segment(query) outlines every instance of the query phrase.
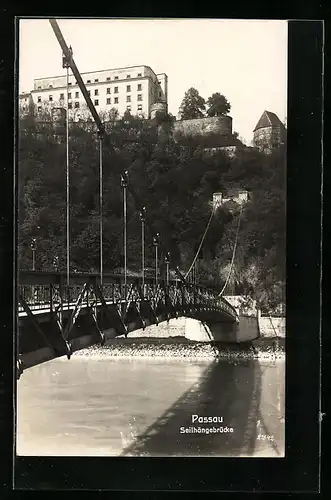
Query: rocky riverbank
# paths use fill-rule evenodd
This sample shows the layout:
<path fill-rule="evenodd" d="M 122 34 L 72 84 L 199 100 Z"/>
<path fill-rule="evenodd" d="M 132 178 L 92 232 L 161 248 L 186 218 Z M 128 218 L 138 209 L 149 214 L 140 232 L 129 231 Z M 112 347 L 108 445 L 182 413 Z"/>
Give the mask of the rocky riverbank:
<path fill-rule="evenodd" d="M 103 346 L 98 345 L 76 352 L 74 356 L 113 357 L 125 357 L 168 358 L 185 359 L 189 358 L 196 359 L 213 359 L 217 358 L 232 359 L 276 359 L 284 357 L 285 353 L 285 339 L 276 337 L 272 338 L 261 338 L 255 341 L 245 344 L 230 344 L 214 342 L 197 342 L 188 340 L 184 337 L 160 338 L 152 338 L 148 337 L 132 338 L 131 337 L 114 339 Z"/>

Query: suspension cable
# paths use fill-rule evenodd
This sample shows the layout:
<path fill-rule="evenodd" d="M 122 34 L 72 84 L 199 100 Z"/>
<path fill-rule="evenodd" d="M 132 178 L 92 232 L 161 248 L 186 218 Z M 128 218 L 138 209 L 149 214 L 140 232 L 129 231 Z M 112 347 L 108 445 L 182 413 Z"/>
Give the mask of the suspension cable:
<path fill-rule="evenodd" d="M 235 241 L 233 251 L 230 267 L 230 269 L 227 278 L 223 287 L 220 293 L 219 292 L 219 296 L 223 295 L 224 291 L 225 290 L 231 275 L 235 257 L 237 247 L 239 232 L 241 219 L 242 211 L 242 204 L 240 207 L 240 212 L 238 220 L 238 224 L 237 228 Z"/>
<path fill-rule="evenodd" d="M 184 276 L 185 280 L 186 279 L 195 264 L 206 236 L 212 220 L 213 216 L 215 212 L 215 206 L 214 204 L 212 211 L 207 225 L 202 238 L 199 246 L 195 256 L 189 269 L 185 275 Z"/>
<path fill-rule="evenodd" d="M 234 275 L 238 282 L 241 282 L 241 279 L 237 271 L 234 266 L 233 271 Z M 225 235 L 226 239 L 228 244 L 230 245 L 232 244 L 229 239 L 229 238 L 226 232 L 225 232 L 223 236 Z M 239 253 L 235 254 L 238 255 L 238 254 Z M 237 249 L 238 251 L 238 248 Z"/>

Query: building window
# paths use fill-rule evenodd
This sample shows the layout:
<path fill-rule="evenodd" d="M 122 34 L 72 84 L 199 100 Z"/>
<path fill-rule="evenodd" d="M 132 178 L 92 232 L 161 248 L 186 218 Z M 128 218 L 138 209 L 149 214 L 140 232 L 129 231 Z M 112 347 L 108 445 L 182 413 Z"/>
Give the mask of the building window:
<path fill-rule="evenodd" d="M 75 98 L 79 98 L 79 92 L 75 92 Z"/>
<path fill-rule="evenodd" d="M 161 81 L 158 81 L 158 84 L 161 84 Z"/>
<path fill-rule="evenodd" d="M 37 101 L 39 104 L 41 101 L 41 96 L 38 96 Z"/>
<path fill-rule="evenodd" d="M 107 89 L 106 93 L 108 94 L 112 93 L 109 91 L 112 89 L 108 88 Z"/>
<path fill-rule="evenodd" d="M 112 78 L 108 77 L 107 76 L 106 81 L 110 81 L 111 79 Z"/>
<path fill-rule="evenodd" d="M 49 88 L 53 88 L 53 84 L 52 86 L 50 83 Z"/>
<path fill-rule="evenodd" d="M 127 96 L 126 101 L 127 102 L 131 102 L 131 96 Z"/>
<path fill-rule="evenodd" d="M 160 90 L 159 95 L 159 97 L 162 97 L 162 92 Z"/>
<path fill-rule="evenodd" d="M 141 77 L 142 75 L 142 73 L 138 73 L 138 75 L 136 76 Z"/>
<path fill-rule="evenodd" d="M 23 99 L 26 101 L 24 102 L 27 102 L 27 98 Z"/>
<path fill-rule="evenodd" d="M 38 89 L 41 89 L 43 87 L 39 86 L 38 85 Z"/>
<path fill-rule="evenodd" d="M 138 101 L 142 101 L 142 94 L 138 94 L 137 99 Z"/>
<path fill-rule="evenodd" d="M 42 111 L 42 107 L 40 106 L 38 106 L 38 112 L 41 112 Z"/>
<path fill-rule="evenodd" d="M 53 99 L 52 95 L 49 95 L 49 101 L 53 101 Z"/>
<path fill-rule="evenodd" d="M 79 102 L 75 102 L 75 108 L 79 108 Z"/>
<path fill-rule="evenodd" d="M 89 96 L 91 95 L 91 91 L 89 90 L 87 91 Z"/>
<path fill-rule="evenodd" d="M 118 80 L 118 76 L 115 76 L 114 79 L 117 80 Z"/>
<path fill-rule="evenodd" d="M 64 100 L 64 93 L 61 93 L 60 96 L 60 100 Z"/>
<path fill-rule="evenodd" d="M 127 85 L 127 90 L 125 91 L 130 92 L 131 92 L 131 85 Z"/>
<path fill-rule="evenodd" d="M 96 96 L 98 96 L 98 89 L 95 89 L 94 94 Z"/>
<path fill-rule="evenodd" d="M 131 111 L 131 106 L 127 106 L 126 109 L 127 111 Z"/>
<path fill-rule="evenodd" d="M 138 84 L 137 90 L 140 91 L 142 90 L 142 84 Z"/>
<path fill-rule="evenodd" d="M 87 83 L 91 83 L 91 80 L 87 80 Z"/>
<path fill-rule="evenodd" d="M 68 109 L 72 109 L 72 103 L 68 103 Z"/>
<path fill-rule="evenodd" d="M 111 104 L 111 100 L 112 99 L 108 98 L 106 100 L 107 105 Z"/>
<path fill-rule="evenodd" d="M 24 112 L 26 108 L 26 107 L 24 104 L 22 108 L 23 110 Z"/>
<path fill-rule="evenodd" d="M 115 97 L 114 99 L 114 103 L 117 104 L 118 104 L 118 97 Z"/>
<path fill-rule="evenodd" d="M 98 106 L 99 104 L 99 100 L 95 100 L 94 102 L 95 106 Z"/>
<path fill-rule="evenodd" d="M 100 80 L 96 79 L 95 78 L 94 82 L 98 82 Z"/>
<path fill-rule="evenodd" d="M 114 93 L 118 93 L 118 87 L 114 87 Z"/>
<path fill-rule="evenodd" d="M 140 111 L 142 110 L 142 105 L 141 104 L 139 105 L 138 106 L 137 108 L 139 112 Z"/>
<path fill-rule="evenodd" d="M 131 78 L 131 75 L 126 75 L 126 78 Z"/>
<path fill-rule="evenodd" d="M 68 99 L 71 99 L 71 93 L 68 93 Z"/>
<path fill-rule="evenodd" d="M 70 86 L 73 84 L 70 82 L 67 84 Z"/>

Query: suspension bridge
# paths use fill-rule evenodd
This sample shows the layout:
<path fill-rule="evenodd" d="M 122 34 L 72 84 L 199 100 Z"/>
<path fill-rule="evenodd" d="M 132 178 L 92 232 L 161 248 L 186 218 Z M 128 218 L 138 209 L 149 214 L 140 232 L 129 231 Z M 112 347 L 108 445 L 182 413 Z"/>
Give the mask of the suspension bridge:
<path fill-rule="evenodd" d="M 185 275 L 172 263 L 170 254 L 160 234 L 155 231 L 144 206 L 131 183 L 127 171 L 121 172 L 121 188 L 123 192 L 123 230 L 124 270 L 121 275 L 105 274 L 103 268 L 103 155 L 105 130 L 74 61 L 71 48 L 67 46 L 56 20 L 51 18 L 50 24 L 63 52 L 63 66 L 67 71 L 66 149 L 67 155 L 66 184 L 67 234 L 66 273 L 35 271 L 36 240 L 32 241 L 33 266 L 31 271 L 20 271 L 18 278 L 18 295 L 17 375 L 21 374 L 24 369 L 60 356 L 65 356 L 69 359 L 74 351 L 120 336 L 126 336 L 132 331 L 175 318 L 185 316 L 199 320 L 208 326 L 211 333 L 211 340 L 249 341 L 258 336 L 258 328 L 242 330 L 248 326 L 241 321 L 237 311 L 223 296 L 232 272 L 238 237 L 241 214 L 240 210 L 237 231 L 229 273 L 221 292 L 203 286 L 197 282 L 196 262 L 214 214 L 213 210 L 193 261 Z M 69 215 L 70 195 L 68 87 L 69 67 L 75 77 L 98 129 L 99 153 L 100 273 L 71 273 L 70 268 L 70 220 Z M 127 267 L 127 195 L 128 191 L 133 198 L 141 220 L 141 273 L 137 278 L 129 275 Z M 155 253 L 155 268 L 153 277 L 145 275 L 145 235 L 146 227 L 151 234 Z M 164 272 L 160 273 L 161 261 Z"/>

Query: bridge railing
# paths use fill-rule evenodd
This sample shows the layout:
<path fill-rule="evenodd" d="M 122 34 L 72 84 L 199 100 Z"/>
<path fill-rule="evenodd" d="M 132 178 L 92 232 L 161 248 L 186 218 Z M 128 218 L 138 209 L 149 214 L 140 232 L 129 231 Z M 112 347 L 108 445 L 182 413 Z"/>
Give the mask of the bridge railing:
<path fill-rule="evenodd" d="M 85 284 L 91 285 L 91 291 L 94 286 L 100 286 L 105 302 L 116 303 L 127 301 L 140 301 L 145 300 L 157 303 L 159 299 L 168 296 L 174 301 L 192 305 L 196 303 L 207 306 L 212 305 L 223 310 L 231 316 L 237 318 L 237 313 L 235 308 L 215 291 L 202 285 L 183 282 L 177 279 L 169 279 L 168 285 L 164 279 L 160 279 L 156 285 L 154 278 L 144 277 L 144 283 L 140 276 L 128 276 L 125 284 L 123 275 L 107 274 L 103 275 L 103 282 L 101 287 L 100 275 L 96 273 L 74 273 L 70 275 L 70 286 L 67 287 L 67 275 L 59 272 L 27 271 L 19 272 L 18 288 L 19 296 L 28 304 L 31 310 L 49 309 L 51 302 L 55 306 L 61 303 L 67 305 L 74 304 L 78 299 Z M 24 311 L 18 297 L 18 311 Z"/>

